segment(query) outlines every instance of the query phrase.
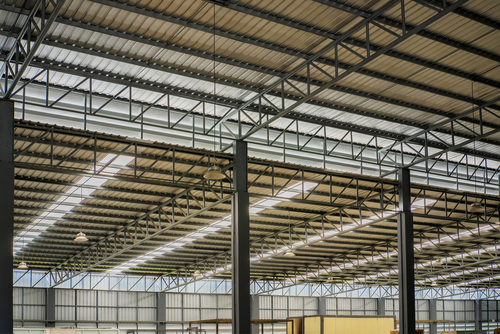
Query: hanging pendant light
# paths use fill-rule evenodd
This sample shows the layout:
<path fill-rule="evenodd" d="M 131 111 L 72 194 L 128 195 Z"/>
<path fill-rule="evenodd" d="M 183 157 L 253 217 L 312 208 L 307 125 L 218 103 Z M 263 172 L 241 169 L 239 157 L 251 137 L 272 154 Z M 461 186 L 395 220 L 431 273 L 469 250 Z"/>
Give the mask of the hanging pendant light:
<path fill-rule="evenodd" d="M 469 208 L 469 212 L 472 213 L 476 214 L 480 214 L 484 212 L 484 208 L 482 203 L 480 202 L 474 201 L 476 202 L 471 203 Z"/>
<path fill-rule="evenodd" d="M 81 226 L 80 232 L 79 232 L 74 240 L 76 242 L 84 242 L 88 241 L 88 239 L 83 231 L 82 232 L 83 227 L 83 223 L 81 221 Z M 83 219 L 83 209 L 82 205 L 83 199 L 83 190 L 81 186 L 81 200 L 80 204 L 81 210 L 81 215 Z"/>
<path fill-rule="evenodd" d="M 23 270 L 27 270 L 28 268 L 28 267 L 25 261 L 24 260 L 24 254 L 22 251 L 22 260 L 20 264 L 19 264 L 17 268 Z M 24 235 L 23 237 L 23 249 L 24 247 Z"/>
<path fill-rule="evenodd" d="M 27 265 L 23 260 L 18 266 L 17 268 L 22 270 L 26 270 L 29 269 Z"/>
<path fill-rule="evenodd" d="M 201 277 L 202 275 L 200 271 L 199 270 L 195 270 L 193 274 L 193 277 Z"/>
<path fill-rule="evenodd" d="M 437 281 L 432 281 L 431 286 L 433 287 L 437 287 L 438 285 Z"/>
<path fill-rule="evenodd" d="M 208 169 L 207 173 L 204 174 L 204 178 L 208 180 L 221 180 L 225 178 L 226 177 L 222 172 L 220 167 L 215 165 L 211 165 Z"/>
<path fill-rule="evenodd" d="M 292 243 L 291 230 L 290 212 L 289 210 L 288 220 L 289 230 L 289 241 L 290 245 L 289 246 L 289 250 L 286 251 L 284 255 L 285 256 L 289 257 L 293 257 L 297 255 L 292 251 L 293 247 Z"/>
<path fill-rule="evenodd" d="M 217 158 L 215 157 L 216 145 L 215 137 L 216 131 L 215 124 L 216 126 L 216 118 L 215 120 L 216 112 L 216 98 L 217 100 L 216 90 L 216 43 L 215 39 L 216 35 L 215 29 L 216 19 L 215 2 L 212 9 L 214 9 L 213 16 L 214 21 L 213 22 L 214 33 L 213 36 L 213 73 L 214 107 L 214 154 L 213 159 L 217 162 Z M 225 174 L 222 171 L 220 167 L 214 164 L 209 164 L 208 171 L 204 174 L 204 178 L 208 180 L 221 180 L 226 178 Z"/>

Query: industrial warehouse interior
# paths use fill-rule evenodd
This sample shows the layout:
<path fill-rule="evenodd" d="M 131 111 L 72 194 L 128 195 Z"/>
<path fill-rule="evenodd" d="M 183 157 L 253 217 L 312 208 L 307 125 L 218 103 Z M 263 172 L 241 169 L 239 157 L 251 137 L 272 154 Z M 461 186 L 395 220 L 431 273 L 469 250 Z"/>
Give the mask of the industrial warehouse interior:
<path fill-rule="evenodd" d="M 4 0 L 0 4 L 0 334 L 397 334 L 500 334 L 500 0 Z"/>

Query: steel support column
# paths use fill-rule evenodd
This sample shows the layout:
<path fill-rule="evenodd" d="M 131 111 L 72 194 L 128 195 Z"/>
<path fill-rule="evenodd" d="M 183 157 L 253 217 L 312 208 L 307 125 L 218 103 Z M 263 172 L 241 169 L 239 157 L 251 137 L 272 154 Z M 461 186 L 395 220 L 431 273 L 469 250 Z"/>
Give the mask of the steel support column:
<path fill-rule="evenodd" d="M 52 288 L 47 288 L 46 291 L 45 309 L 45 313 L 46 327 L 55 327 L 56 312 L 55 311 L 55 292 L 56 290 Z"/>
<path fill-rule="evenodd" d="M 2 233 L 0 233 L 0 271 L 2 274 L 0 276 L 0 334 L 13 334 L 13 242 L 14 198 L 14 165 L 13 161 L 14 115 L 14 102 L 3 100 L 0 103 L 0 204 L 0 221 Z"/>
<path fill-rule="evenodd" d="M 166 334 L 166 293 L 162 292 L 158 292 L 157 295 L 156 315 L 157 325 L 157 334 Z"/>
<path fill-rule="evenodd" d="M 436 300 L 432 299 L 430 300 L 429 301 L 429 320 L 437 320 L 437 313 Z M 435 323 L 429 323 L 429 333 L 432 334 L 438 334 L 437 329 L 437 323 L 433 322 Z"/>
<path fill-rule="evenodd" d="M 409 169 L 403 168 L 398 171 L 399 185 L 399 209 L 397 231 L 398 244 L 399 294 L 399 326 L 401 334 L 415 334 L 415 293 L 414 278 L 413 221 L 411 210 L 411 200 L 410 173 Z"/>
<path fill-rule="evenodd" d="M 475 318 L 474 316 L 475 322 L 475 330 L 477 331 L 482 330 L 482 301 L 480 300 L 475 300 L 474 303 L 474 308 Z"/>
<path fill-rule="evenodd" d="M 250 315 L 251 319 L 260 319 L 260 296 L 256 295 L 252 295 L 251 298 L 251 306 Z M 259 334 L 259 324 L 253 323 L 251 325 L 251 334 Z"/>
<path fill-rule="evenodd" d="M 235 141 L 233 146 L 234 150 L 234 166 L 233 181 L 234 193 L 232 197 L 232 313 L 233 317 L 232 334 L 250 334 L 251 330 L 250 305 L 250 260 L 249 237 L 249 197 L 247 189 L 247 143 L 242 141 Z"/>
<path fill-rule="evenodd" d="M 385 300 L 384 298 L 378 298 L 377 301 L 377 315 L 380 316 L 384 316 L 386 315 Z"/>
<path fill-rule="evenodd" d="M 321 315 L 326 315 L 326 298 L 324 297 L 319 297 L 318 300 L 318 314 Z"/>

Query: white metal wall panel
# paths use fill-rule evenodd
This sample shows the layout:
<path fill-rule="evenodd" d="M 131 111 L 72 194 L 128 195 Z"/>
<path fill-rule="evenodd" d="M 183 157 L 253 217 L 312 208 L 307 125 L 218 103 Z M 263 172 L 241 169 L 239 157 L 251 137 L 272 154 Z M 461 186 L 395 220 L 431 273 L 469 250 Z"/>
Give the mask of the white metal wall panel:
<path fill-rule="evenodd" d="M 271 309 L 272 307 L 272 301 L 271 296 L 260 296 L 259 299 L 259 305 L 261 309 Z"/>
<path fill-rule="evenodd" d="M 166 306 L 169 307 L 182 307 L 182 295 L 180 294 L 173 294 L 167 293 L 166 296 Z"/>
<path fill-rule="evenodd" d="M 274 310 L 273 315 L 273 319 L 286 319 L 288 316 L 288 310 Z"/>
<path fill-rule="evenodd" d="M 138 309 L 130 307 L 132 308 L 119 308 L 118 311 L 118 321 L 137 321 L 137 310 Z"/>
<path fill-rule="evenodd" d="M 156 307 L 156 295 L 151 293 L 137 293 L 138 305 L 140 307 Z"/>
<path fill-rule="evenodd" d="M 138 321 L 146 322 L 151 321 L 156 321 L 156 308 L 140 308 L 142 307 L 138 308 Z"/>
<path fill-rule="evenodd" d="M 232 303 L 232 299 L 231 296 L 223 295 L 219 295 L 217 296 L 218 300 L 218 307 L 221 308 L 231 308 Z M 259 298 L 259 302 L 261 309 L 262 307 L 262 300 L 264 299 L 263 296 L 260 296 Z"/>
<path fill-rule="evenodd" d="M 13 303 L 16 304 L 22 304 L 23 302 L 23 288 L 15 288 L 14 286 L 13 291 Z"/>
<path fill-rule="evenodd" d="M 337 300 L 337 304 L 338 310 L 351 310 L 351 299 L 343 298 L 338 298 Z"/>
<path fill-rule="evenodd" d="M 465 301 L 454 301 L 454 310 L 453 308 L 450 310 L 463 311 L 465 310 Z"/>
<path fill-rule="evenodd" d="M 272 296 L 272 308 L 276 310 L 277 309 L 287 309 L 288 307 L 288 305 L 287 300 L 288 302 L 288 297 L 276 296 Z"/>
<path fill-rule="evenodd" d="M 82 290 L 77 290 L 77 305 L 86 306 L 95 306 L 96 304 L 96 291 Z"/>
<path fill-rule="evenodd" d="M 102 321 L 117 321 L 117 309 L 115 308 L 108 308 L 100 307 L 98 308 L 98 312 L 99 320 Z"/>
<path fill-rule="evenodd" d="M 291 310 L 289 311 L 289 315 L 290 317 L 294 317 L 303 316 L 304 315 L 304 311 L 296 310 Z"/>
<path fill-rule="evenodd" d="M 377 309 L 377 300 L 375 299 L 365 299 L 365 310 L 372 311 L 376 311 Z"/>
<path fill-rule="evenodd" d="M 259 318 L 262 319 L 271 319 L 272 317 L 272 310 L 268 309 L 260 309 L 259 314 Z"/>
<path fill-rule="evenodd" d="M 304 297 L 288 297 L 288 303 L 289 309 L 293 310 L 294 309 L 299 309 L 303 310 L 304 308 Z"/>
<path fill-rule="evenodd" d="M 200 307 L 200 296 L 195 294 L 186 294 L 184 295 L 183 296 L 183 307 L 186 308 Z"/>
<path fill-rule="evenodd" d="M 219 309 L 218 314 L 219 318 L 232 318 L 232 310 L 230 309 Z"/>
<path fill-rule="evenodd" d="M 354 311 L 364 311 L 365 307 L 364 303 L 364 299 L 351 299 L 351 309 Z"/>
<path fill-rule="evenodd" d="M 13 318 L 16 319 L 24 319 L 22 318 L 28 319 L 25 317 L 23 317 L 23 306 L 21 305 L 14 305 L 13 308 Z"/>
<path fill-rule="evenodd" d="M 80 321 L 96 321 L 97 314 L 96 313 L 96 308 L 94 307 L 77 307 L 77 320 Z"/>
<path fill-rule="evenodd" d="M 198 308 L 193 308 L 191 309 L 183 309 L 183 313 L 184 321 L 188 321 L 201 320 L 200 317 L 200 313 Z"/>
<path fill-rule="evenodd" d="M 304 310 L 313 310 L 317 311 L 318 304 L 318 300 L 317 298 L 309 297 L 304 297 L 303 300 L 304 306 Z M 328 308 L 328 305 L 327 306 Z"/>
<path fill-rule="evenodd" d="M 215 295 L 201 295 L 201 307 L 204 308 L 216 308 L 218 304 L 217 301 L 217 296 Z"/>
<path fill-rule="evenodd" d="M 43 289 L 24 289 L 23 292 L 23 301 L 25 304 L 44 305 L 45 305 L 45 290 Z"/>
<path fill-rule="evenodd" d="M 55 301 L 56 305 L 61 305 L 59 306 L 65 305 L 69 305 L 67 306 L 73 305 L 74 307 L 75 303 L 75 290 L 69 290 L 57 289 L 55 292 Z"/>
<path fill-rule="evenodd" d="M 337 308 L 337 299 L 335 298 L 326 298 L 326 309 L 329 310 L 336 310 Z"/>
<path fill-rule="evenodd" d="M 215 309 L 201 309 L 201 319 L 216 319 L 217 317 L 217 310 Z"/>
<path fill-rule="evenodd" d="M 135 292 L 119 292 L 118 295 L 118 305 L 121 307 L 136 307 L 137 305 L 137 293 Z"/>
<path fill-rule="evenodd" d="M 98 298 L 99 306 L 112 306 L 116 307 L 117 305 L 117 296 L 118 292 L 102 291 L 98 291 Z"/>
<path fill-rule="evenodd" d="M 166 320 L 169 321 L 182 321 L 182 309 L 178 308 L 167 308 L 166 311 Z"/>
<path fill-rule="evenodd" d="M 55 320 L 65 321 L 70 320 L 75 320 L 75 307 L 73 306 L 56 306 L 55 312 L 56 314 L 56 318 Z"/>

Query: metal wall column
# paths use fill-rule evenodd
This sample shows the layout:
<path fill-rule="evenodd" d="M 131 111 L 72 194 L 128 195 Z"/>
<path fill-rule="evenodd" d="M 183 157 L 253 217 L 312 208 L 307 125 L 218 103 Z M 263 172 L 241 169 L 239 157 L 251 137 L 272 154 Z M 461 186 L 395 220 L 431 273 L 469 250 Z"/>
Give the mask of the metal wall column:
<path fill-rule="evenodd" d="M 0 334 L 13 334 L 13 241 L 14 187 L 14 171 L 13 156 L 14 102 L 4 100 L 0 102 L 0 204 L 0 224 L 1 228 L 0 239 L 0 312 Z"/>
<path fill-rule="evenodd" d="M 413 220 L 411 210 L 410 172 L 408 168 L 403 168 L 398 171 L 399 187 L 399 210 L 397 226 L 398 245 L 399 293 L 399 322 L 400 334 L 415 334 L 415 301 L 414 278 L 414 252 L 413 248 L 414 244 L 413 235 Z"/>
<path fill-rule="evenodd" d="M 260 317 L 260 304 L 259 297 L 258 295 L 255 295 L 251 296 L 251 306 L 250 315 L 251 319 L 259 319 Z M 253 323 L 251 325 L 251 333 L 254 334 L 259 334 L 259 324 Z"/>
<path fill-rule="evenodd" d="M 55 299 L 56 301 L 55 294 L 56 290 L 52 288 L 47 288 L 46 290 L 45 309 L 45 313 L 46 327 L 55 327 L 55 321 L 56 317 L 55 310 L 56 310 L 55 305 Z"/>
<path fill-rule="evenodd" d="M 232 317 L 232 334 L 250 334 L 251 330 L 250 307 L 250 260 L 249 237 L 249 197 L 247 189 L 247 143 L 243 141 L 235 141 L 233 146 L 234 150 L 233 184 L 234 192 L 232 199 Z"/>
<path fill-rule="evenodd" d="M 156 301 L 157 299 L 156 312 L 156 320 L 158 321 L 157 326 L 157 334 L 166 334 L 166 293 L 164 292 L 159 292 L 158 291 Z"/>
<path fill-rule="evenodd" d="M 377 301 L 377 315 L 380 316 L 384 316 L 386 315 L 385 300 L 384 298 L 378 298 Z"/>
<path fill-rule="evenodd" d="M 436 300 L 432 299 L 430 300 L 429 301 L 429 320 L 437 320 L 437 313 Z M 429 323 L 429 333 L 432 334 L 438 334 L 437 329 L 437 323 Z"/>
<path fill-rule="evenodd" d="M 480 300 L 475 300 L 474 303 L 475 322 L 475 330 L 482 330 L 482 301 Z"/>
<path fill-rule="evenodd" d="M 319 297 L 318 300 L 318 314 L 321 315 L 326 315 L 326 298 L 324 297 Z"/>

